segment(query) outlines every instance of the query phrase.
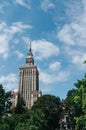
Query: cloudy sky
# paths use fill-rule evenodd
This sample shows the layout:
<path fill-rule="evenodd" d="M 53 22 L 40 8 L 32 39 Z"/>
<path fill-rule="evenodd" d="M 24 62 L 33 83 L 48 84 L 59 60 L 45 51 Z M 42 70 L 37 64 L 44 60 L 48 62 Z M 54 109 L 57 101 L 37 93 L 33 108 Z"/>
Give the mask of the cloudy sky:
<path fill-rule="evenodd" d="M 40 89 L 43 93 L 44 94 L 50 94 L 55 95 L 60 97 L 61 99 L 66 97 L 67 92 L 73 88 L 75 89 L 74 84 L 78 79 L 82 79 L 86 70 L 86 65 L 82 63 L 86 58 L 86 0 L 0 0 L 0 82 L 4 87 L 6 91 L 12 90 L 16 90 L 18 87 L 18 81 L 19 67 L 23 65 L 25 65 L 25 58 L 27 57 L 27 53 L 29 49 L 29 44 L 31 40 L 32 44 L 32 50 L 34 57 L 35 63 L 37 66 L 39 70 L 40 76 L 39 74 L 40 80 Z"/>

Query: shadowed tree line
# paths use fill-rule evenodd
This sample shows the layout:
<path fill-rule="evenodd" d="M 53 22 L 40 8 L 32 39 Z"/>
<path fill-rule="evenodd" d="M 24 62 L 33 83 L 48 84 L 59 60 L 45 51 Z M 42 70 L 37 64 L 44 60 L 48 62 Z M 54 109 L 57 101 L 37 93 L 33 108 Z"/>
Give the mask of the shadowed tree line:
<path fill-rule="evenodd" d="M 19 96 L 17 105 L 15 109 L 11 110 L 10 108 L 11 105 L 8 99 L 9 99 L 10 95 L 10 92 L 5 92 L 2 85 L 0 85 L 0 130 L 67 130 L 65 129 L 72 130 L 86 130 L 86 75 L 85 75 L 82 80 L 78 80 L 74 85 L 75 85 L 75 89 L 69 90 L 67 94 L 66 99 L 61 101 L 60 98 L 53 95 L 44 95 L 37 100 L 34 104 L 32 108 L 29 111 L 25 106 L 25 102 L 24 102 L 22 97 Z M 65 122 L 63 120 L 61 123 L 61 119 L 65 116 L 63 115 L 67 115 L 66 122 L 67 127 L 63 127 L 65 126 Z M 9 115 L 6 113 L 11 113 L 11 116 L 7 116 Z"/>

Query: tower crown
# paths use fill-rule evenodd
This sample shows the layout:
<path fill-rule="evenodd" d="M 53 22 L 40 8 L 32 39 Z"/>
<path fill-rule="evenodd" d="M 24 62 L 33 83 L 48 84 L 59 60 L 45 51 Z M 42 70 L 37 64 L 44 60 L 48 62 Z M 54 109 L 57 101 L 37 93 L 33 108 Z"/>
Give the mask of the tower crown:
<path fill-rule="evenodd" d="M 31 47 L 31 43 L 30 41 L 30 46 L 27 58 L 26 59 L 26 64 L 30 65 L 34 64 L 34 61 L 32 51 Z"/>
<path fill-rule="evenodd" d="M 34 60 L 31 47 L 31 42 L 29 48 L 29 49 L 26 59 L 26 65 L 24 66 L 22 66 L 18 69 L 20 70 L 19 77 L 19 93 L 21 97 L 23 97 L 24 100 L 27 108 L 30 109 L 32 107 L 34 103 L 38 98 L 39 97 L 41 96 L 41 92 L 39 90 L 39 72 L 36 65 L 34 65 Z"/>

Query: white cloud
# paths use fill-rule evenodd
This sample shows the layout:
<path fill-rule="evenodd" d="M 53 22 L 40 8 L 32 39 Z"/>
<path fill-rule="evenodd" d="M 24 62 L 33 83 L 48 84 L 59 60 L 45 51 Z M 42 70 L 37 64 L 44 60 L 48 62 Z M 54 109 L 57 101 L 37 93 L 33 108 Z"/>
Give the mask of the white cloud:
<path fill-rule="evenodd" d="M 71 21 L 63 25 L 63 26 L 57 34 L 57 37 L 62 44 L 64 49 L 65 56 L 68 57 L 72 64 L 77 65 L 78 70 L 79 69 L 85 69 L 85 65 L 83 65 L 83 61 L 86 60 L 86 0 L 81 0 L 83 1 L 76 1 L 73 3 L 69 5 L 66 6 L 68 6 L 67 10 L 67 14 L 69 19 L 67 19 Z"/>
<path fill-rule="evenodd" d="M 32 46 L 34 54 L 35 52 L 36 59 L 48 58 L 53 56 L 57 56 L 59 53 L 59 48 L 57 46 L 50 42 L 46 40 L 39 40 L 35 41 L 32 41 Z"/>
<path fill-rule="evenodd" d="M 6 76 L 0 76 L 0 84 L 3 84 L 3 86 L 7 92 L 8 91 L 13 90 L 17 88 L 18 86 L 18 79 L 16 74 L 12 73 Z"/>
<path fill-rule="evenodd" d="M 68 47 L 64 47 L 65 52 L 64 50 L 64 52 L 69 61 L 67 62 L 72 63 L 73 70 L 75 66 L 76 69 L 82 70 L 85 70 L 86 69 L 86 65 L 82 63 L 86 60 L 86 54 L 85 49 L 86 51 L 85 47 L 83 48 L 75 47 L 77 48 Z M 78 68 L 76 68 L 76 67 L 77 67 Z"/>
<path fill-rule="evenodd" d="M 9 35 L 5 34 L 0 34 L 0 54 L 5 60 L 7 58 L 10 50 L 8 42 L 10 41 L 11 37 Z"/>
<path fill-rule="evenodd" d="M 56 62 L 52 63 L 49 67 L 49 69 L 55 71 L 60 70 L 61 66 L 61 63 L 59 62 Z"/>
<path fill-rule="evenodd" d="M 32 41 L 32 50 L 34 54 L 35 58 L 36 59 L 40 60 L 44 58 L 46 59 L 50 57 L 59 55 L 59 50 L 58 46 L 57 46 L 50 42 L 46 40 L 43 39 L 41 40 Z M 27 43 L 29 47 L 29 41 L 31 41 L 27 38 L 23 38 L 26 43 L 26 45 Z"/>
<path fill-rule="evenodd" d="M 0 25 L 0 54 L 5 60 L 9 55 L 10 50 L 10 46 L 9 43 L 10 45 L 10 40 L 12 40 L 14 35 L 20 33 L 21 33 L 26 30 L 31 28 L 31 26 L 30 25 L 26 25 L 21 22 L 18 22 L 14 23 L 10 26 L 8 26 L 5 22 L 1 22 Z"/>
<path fill-rule="evenodd" d="M 43 11 L 47 12 L 48 9 L 53 9 L 55 7 L 54 3 L 53 3 L 49 0 L 42 0 L 41 5 L 41 7 Z"/>
<path fill-rule="evenodd" d="M 31 29 L 32 27 L 29 25 L 24 24 L 21 22 L 16 22 L 12 24 L 13 25 L 6 29 L 5 30 L 6 33 L 10 33 L 11 35 L 19 32 L 20 33 L 21 33 L 27 29 Z"/>
<path fill-rule="evenodd" d="M 83 53 L 85 54 L 77 55 L 73 56 L 72 61 L 72 62 L 78 66 L 79 66 L 80 69 L 86 69 L 86 65 L 84 64 L 83 64 L 86 59 L 86 53 Z"/>
<path fill-rule="evenodd" d="M 86 58 L 86 54 L 82 56 L 77 55 L 73 57 L 73 63 L 78 64 L 79 64 L 83 63 Z"/>
<path fill-rule="evenodd" d="M 50 94 L 48 93 L 52 94 L 51 93 L 53 89 L 54 88 L 51 88 L 47 86 L 44 87 L 44 85 L 41 89 L 42 93 L 45 94 Z"/>
<path fill-rule="evenodd" d="M 51 74 L 44 72 L 40 72 L 40 81 L 44 83 L 44 84 L 48 84 L 58 82 L 62 82 L 67 81 L 69 76 L 69 72 L 64 71 L 60 71 L 62 72 L 58 72 L 57 74 Z"/>
<path fill-rule="evenodd" d="M 24 54 L 16 50 L 15 53 L 18 57 L 20 59 L 24 58 L 25 57 Z"/>
<path fill-rule="evenodd" d="M 74 45 L 75 43 L 73 37 L 72 29 L 71 26 L 67 25 L 64 25 L 64 26 L 59 32 L 57 36 L 58 39 L 66 44 L 70 45 Z M 71 36 L 71 34 L 72 34 L 72 35 Z"/>
<path fill-rule="evenodd" d="M 70 46 L 72 45 L 73 46 L 83 46 L 81 47 L 86 46 L 86 30 L 85 32 L 86 28 L 86 23 L 83 23 L 85 21 L 83 20 L 82 19 L 82 23 L 74 23 L 75 22 L 68 24 L 64 25 L 62 29 L 61 29 L 57 35 L 57 38 L 64 43 Z"/>
<path fill-rule="evenodd" d="M 66 44 L 72 46 L 70 45 L 74 46 L 78 46 L 82 47 L 85 46 L 86 48 L 86 4 L 85 0 L 83 0 L 79 3 L 80 2 L 74 2 L 72 6 L 71 4 L 72 7 L 69 6 L 69 9 L 67 11 L 68 14 L 69 12 L 69 18 L 72 21 L 68 23 L 63 26 L 59 32 L 58 31 L 57 37 L 60 41 Z M 79 6 L 76 8 L 75 9 L 75 13 L 73 13 L 74 8 L 74 7 L 78 6 L 77 5 Z M 72 10 L 69 10 L 70 8 Z M 70 15 L 71 13 L 73 14 L 71 15 Z M 70 18 L 70 16 L 72 17 Z"/>
<path fill-rule="evenodd" d="M 28 0 L 15 0 L 16 3 L 28 9 L 32 9 L 31 8 L 30 4 Z"/>

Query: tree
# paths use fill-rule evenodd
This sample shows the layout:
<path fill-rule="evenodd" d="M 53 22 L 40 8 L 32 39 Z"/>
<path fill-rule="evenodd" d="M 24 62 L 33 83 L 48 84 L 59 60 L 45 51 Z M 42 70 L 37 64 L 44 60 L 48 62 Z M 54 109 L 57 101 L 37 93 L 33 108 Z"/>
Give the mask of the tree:
<path fill-rule="evenodd" d="M 17 117 L 18 118 L 13 118 L 17 120 L 14 120 L 15 124 L 14 129 L 11 130 L 46 130 L 47 125 L 46 124 L 45 116 L 42 111 L 41 113 L 41 110 L 38 110 L 34 109 L 36 110 L 29 110 L 29 117 L 26 121 L 26 116 L 21 116 L 21 117 L 19 120 L 18 117 L 20 117 L 20 115 L 17 115 Z"/>
<path fill-rule="evenodd" d="M 19 115 L 11 115 L 10 117 L 8 116 L 5 117 L 3 123 L 4 121 L 4 125 L 5 123 L 9 125 L 9 130 L 14 130 L 16 126 L 20 121 L 21 123 L 21 116 Z"/>
<path fill-rule="evenodd" d="M 50 95 L 43 95 L 42 97 L 38 98 L 38 99 L 33 106 L 32 109 L 41 109 L 45 115 L 45 117 L 47 121 L 48 126 L 47 130 L 53 130 L 57 128 L 59 128 L 59 123 L 61 112 L 61 102 L 59 97 L 57 97 Z"/>
<path fill-rule="evenodd" d="M 0 86 L 0 116 L 2 116 L 4 112 L 5 99 L 5 92 L 3 88 L 2 83 Z"/>
<path fill-rule="evenodd" d="M 81 111 L 79 116 L 78 114 L 75 119 L 76 119 L 76 128 L 75 126 L 76 130 L 81 129 L 85 130 L 86 128 L 86 74 L 83 79 L 79 82 L 79 81 L 75 84 L 77 88 L 78 85 L 77 94 L 76 96 L 75 94 L 74 101 L 77 107 L 78 105 L 80 110 Z"/>
<path fill-rule="evenodd" d="M 86 114 L 83 116 L 79 116 L 81 117 L 76 118 L 76 125 L 75 130 L 86 130 Z"/>
<path fill-rule="evenodd" d="M 25 113 L 21 114 L 16 114 L 14 113 L 10 116 L 6 116 L 2 119 L 4 120 L 1 120 L 0 126 L 2 126 L 2 124 L 6 124 L 9 125 L 9 130 L 13 130 L 17 129 L 22 130 L 20 129 L 19 129 L 21 126 L 22 123 L 22 128 L 23 129 L 24 126 L 25 129 L 24 130 L 29 130 L 27 129 L 26 128 L 27 128 L 26 125 L 27 124 L 29 119 L 30 119 L 30 111 L 26 111 Z"/>
<path fill-rule="evenodd" d="M 0 116 L 4 115 L 10 107 L 11 104 L 8 99 L 9 99 L 9 98 L 11 94 L 11 92 L 5 92 L 5 90 L 3 88 L 2 83 L 0 86 Z"/>
<path fill-rule="evenodd" d="M 10 95 L 10 92 L 7 92 L 7 94 L 3 88 L 2 83 L 0 86 L 0 130 L 9 130 L 10 129 L 9 124 L 8 125 L 5 121 L 4 123 L 4 119 L 6 115 L 5 116 L 6 112 L 6 111 L 5 107 L 6 109 L 5 104 L 7 102 Z M 7 108 L 8 110 L 8 105 Z M 3 119 L 3 117 L 4 117 L 4 118 Z"/>
<path fill-rule="evenodd" d="M 0 125 L 0 130 L 10 130 L 9 127 L 9 125 L 5 123 Z"/>
<path fill-rule="evenodd" d="M 28 130 L 30 129 L 26 127 L 25 123 L 18 123 L 14 130 Z"/>
<path fill-rule="evenodd" d="M 75 85 L 76 89 L 72 91 L 69 91 L 66 99 L 65 100 L 64 105 L 65 103 L 65 108 L 67 107 L 66 111 L 67 111 L 69 116 L 71 120 L 70 122 L 72 122 L 73 120 L 74 129 L 78 130 L 81 129 L 79 130 L 84 130 L 86 129 L 86 125 L 85 126 L 84 122 L 86 123 L 86 74 L 82 80 L 78 80 L 74 85 Z"/>
<path fill-rule="evenodd" d="M 75 129 L 75 119 L 74 118 L 77 112 L 77 108 L 74 106 L 74 102 L 73 99 L 75 94 L 76 96 L 77 90 L 75 89 L 70 90 L 68 91 L 66 99 L 65 98 L 63 105 L 64 103 L 63 107 L 64 105 L 64 111 L 63 109 L 64 113 L 68 115 L 68 119 L 67 124 L 69 128 L 72 127 L 70 128 Z"/>
<path fill-rule="evenodd" d="M 86 74 L 84 77 L 81 81 L 79 81 L 75 85 L 77 87 L 77 95 L 74 96 L 74 101 L 77 106 L 79 105 L 80 107 L 79 109 L 81 109 L 81 116 L 82 114 L 86 114 Z M 80 82 L 81 82 L 81 83 Z M 78 87 L 77 86 L 78 86 Z"/>
<path fill-rule="evenodd" d="M 26 110 L 25 103 L 23 99 L 23 96 L 22 98 L 19 94 L 18 96 L 18 100 L 17 105 L 15 108 L 15 112 L 14 110 L 15 114 L 23 114 Z"/>
<path fill-rule="evenodd" d="M 31 110 L 31 115 L 29 121 L 29 123 L 28 123 L 31 129 L 32 130 L 35 126 L 35 129 L 40 130 L 47 130 L 47 121 L 46 121 L 44 113 L 39 109 L 33 109 L 35 110 Z"/>
<path fill-rule="evenodd" d="M 29 130 L 42 130 L 37 127 L 38 126 L 32 125 L 30 125 L 29 128 Z"/>
<path fill-rule="evenodd" d="M 18 124 L 15 128 L 14 130 L 39 130 L 39 128 L 37 126 L 33 125 L 28 126 L 27 124 L 23 123 L 18 123 Z"/>

